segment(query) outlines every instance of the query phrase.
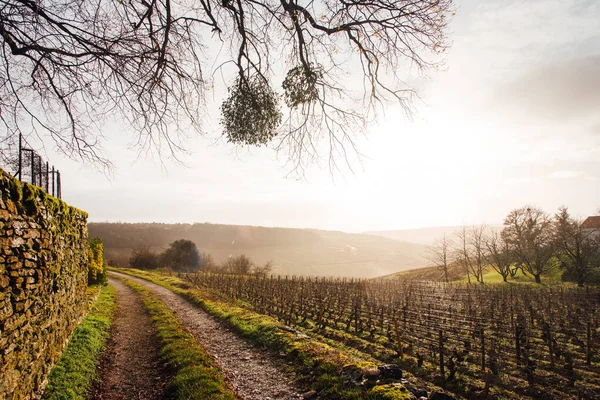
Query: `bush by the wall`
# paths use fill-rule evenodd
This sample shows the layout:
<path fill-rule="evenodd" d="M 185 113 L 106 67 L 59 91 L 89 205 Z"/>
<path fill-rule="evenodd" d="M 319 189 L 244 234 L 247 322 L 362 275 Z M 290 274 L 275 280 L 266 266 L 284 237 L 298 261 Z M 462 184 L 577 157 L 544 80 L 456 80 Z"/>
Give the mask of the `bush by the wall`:
<path fill-rule="evenodd" d="M 90 238 L 88 242 L 89 244 L 89 258 L 90 260 L 88 272 L 88 284 L 105 283 L 107 282 L 106 265 L 103 256 L 103 252 L 104 248 L 101 239 L 96 237 L 97 238 Z"/>

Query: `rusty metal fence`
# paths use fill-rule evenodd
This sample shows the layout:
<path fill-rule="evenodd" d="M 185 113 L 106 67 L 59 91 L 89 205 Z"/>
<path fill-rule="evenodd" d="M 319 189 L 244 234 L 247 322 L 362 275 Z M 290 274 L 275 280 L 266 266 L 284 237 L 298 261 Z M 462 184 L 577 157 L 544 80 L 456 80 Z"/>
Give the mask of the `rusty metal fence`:
<path fill-rule="evenodd" d="M 59 170 L 52 166 L 37 152 L 31 148 L 27 147 L 21 135 L 19 135 L 18 149 L 9 157 L 4 157 L 4 162 L 9 169 L 16 172 L 12 175 L 23 182 L 27 182 L 42 188 L 49 194 L 58 198 L 62 197 L 61 175 Z"/>

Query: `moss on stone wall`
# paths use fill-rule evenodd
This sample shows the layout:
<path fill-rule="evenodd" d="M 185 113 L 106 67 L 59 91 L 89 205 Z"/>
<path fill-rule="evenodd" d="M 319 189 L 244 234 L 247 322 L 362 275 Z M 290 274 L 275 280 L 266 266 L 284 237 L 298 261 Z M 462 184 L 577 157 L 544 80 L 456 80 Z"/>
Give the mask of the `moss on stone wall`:
<path fill-rule="evenodd" d="M 16 180 L 0 169 L 0 378 L 0 399 L 27 399 L 42 388 L 49 370 L 58 358 L 73 330 L 87 310 L 86 288 L 88 268 L 87 213 L 69 206 L 64 202 L 45 193 L 41 188 Z"/>

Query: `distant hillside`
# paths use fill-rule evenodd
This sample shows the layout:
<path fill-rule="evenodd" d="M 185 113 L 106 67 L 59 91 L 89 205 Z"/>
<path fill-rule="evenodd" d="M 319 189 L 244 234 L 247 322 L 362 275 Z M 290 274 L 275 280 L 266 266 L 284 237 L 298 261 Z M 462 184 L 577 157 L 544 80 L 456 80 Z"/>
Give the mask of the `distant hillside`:
<path fill-rule="evenodd" d="M 333 231 L 212 224 L 108 223 L 88 223 L 90 237 L 98 236 L 103 240 L 105 247 L 105 258 L 116 265 L 127 265 L 132 249 L 145 246 L 160 252 L 176 239 L 187 239 L 195 242 L 200 251 L 210 253 L 218 263 L 231 255 L 245 254 L 258 264 L 273 260 L 275 273 L 292 275 L 336 276 L 363 277 L 367 278 L 385 275 L 400 271 L 422 267 L 428 263 L 425 259 L 426 246 L 412 243 L 407 243 L 367 234 L 351 234 Z"/>
<path fill-rule="evenodd" d="M 419 280 L 435 281 L 442 282 L 444 281 L 444 274 L 442 270 L 437 267 L 428 266 L 426 267 L 399 272 L 382 277 L 382 278 L 387 279 Z M 465 278 L 465 274 L 463 269 L 457 266 L 451 266 L 449 269 L 449 281 L 458 281 Z"/>
<path fill-rule="evenodd" d="M 444 233 L 448 236 L 451 236 L 459 232 L 461 228 L 460 226 L 449 226 L 445 227 L 434 227 L 414 229 L 404 230 L 375 231 L 371 232 L 365 232 L 365 234 L 380 236 L 400 241 L 430 245 L 434 243 L 438 239 L 442 237 Z"/>
<path fill-rule="evenodd" d="M 432 245 L 436 240 L 441 238 L 444 234 L 448 237 L 454 237 L 463 228 L 460 226 L 447 226 L 445 227 L 434 227 L 414 229 L 404 230 L 375 231 L 369 232 L 365 232 L 365 234 L 380 236 L 395 240 L 426 245 Z M 500 226 L 492 225 L 490 229 L 497 229 L 501 228 Z"/>

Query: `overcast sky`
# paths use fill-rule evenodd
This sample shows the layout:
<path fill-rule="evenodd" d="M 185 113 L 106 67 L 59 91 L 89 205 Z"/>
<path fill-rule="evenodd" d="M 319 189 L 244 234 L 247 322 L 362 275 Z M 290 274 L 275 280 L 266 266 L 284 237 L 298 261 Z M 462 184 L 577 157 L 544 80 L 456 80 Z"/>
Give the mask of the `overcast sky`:
<path fill-rule="evenodd" d="M 305 181 L 286 178 L 288 171 L 272 150 L 237 150 L 219 140 L 218 125 L 208 117 L 208 135 L 186 141 L 190 156 L 182 156 L 185 166 L 166 161 L 164 168 L 157 159 L 141 159 L 135 151 L 127 149 L 135 135 L 107 124 L 105 151 L 115 165 L 111 179 L 86 167 L 52 156 L 63 173 L 63 198 L 69 203 L 89 212 L 91 221 L 204 222 L 329 229 L 353 232 L 478 223 L 498 224 L 512 208 L 535 203 L 551 213 L 564 203 L 578 216 L 593 214 L 600 203 L 600 2 L 594 0 L 456 1 L 458 9 L 450 34 L 453 42 L 444 70 L 434 73 L 426 82 L 420 83 L 422 102 L 417 103 L 417 116 L 408 121 L 396 106 L 390 106 L 366 139 L 359 140 L 359 150 L 365 155 L 362 164 L 355 164 L 353 173 L 347 171 L 331 176 L 326 168 L 309 168 Z"/>

